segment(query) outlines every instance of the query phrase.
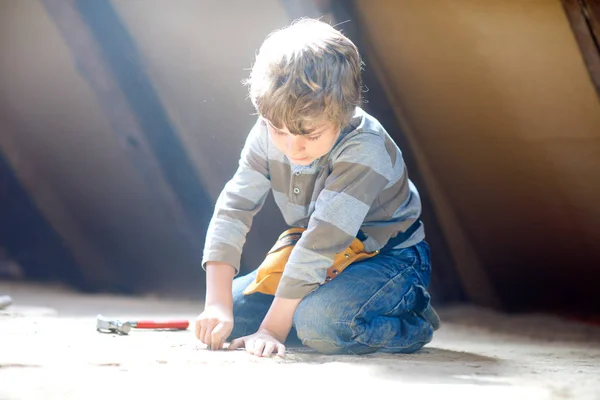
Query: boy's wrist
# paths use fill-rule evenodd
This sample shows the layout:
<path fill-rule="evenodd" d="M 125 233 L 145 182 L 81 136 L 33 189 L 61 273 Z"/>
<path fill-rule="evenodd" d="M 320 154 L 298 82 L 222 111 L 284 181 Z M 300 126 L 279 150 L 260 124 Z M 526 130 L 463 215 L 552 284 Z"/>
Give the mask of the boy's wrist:
<path fill-rule="evenodd" d="M 232 289 L 232 284 L 235 273 L 235 268 L 228 264 L 221 262 L 206 262 L 206 289 L 205 306 L 221 305 L 233 308 Z"/>
<path fill-rule="evenodd" d="M 271 336 L 283 343 L 287 337 L 292 327 L 293 316 L 297 307 L 302 299 L 287 299 L 276 297 L 273 302 L 267 314 L 261 324 L 259 330 L 267 333 Z"/>
<path fill-rule="evenodd" d="M 272 329 L 266 326 L 261 325 L 258 330 L 258 333 L 261 333 L 266 334 L 272 337 L 281 343 L 284 343 L 291 329 L 291 325 L 288 329 L 281 329 L 281 327 L 279 327 L 279 331 L 277 330 Z"/>

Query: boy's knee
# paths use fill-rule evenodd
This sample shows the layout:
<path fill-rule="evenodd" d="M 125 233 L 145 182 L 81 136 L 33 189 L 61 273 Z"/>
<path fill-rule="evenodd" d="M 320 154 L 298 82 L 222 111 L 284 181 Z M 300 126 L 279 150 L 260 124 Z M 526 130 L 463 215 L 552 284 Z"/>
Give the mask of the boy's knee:
<path fill-rule="evenodd" d="M 296 326 L 297 335 L 302 344 L 324 354 L 337 354 L 343 351 L 343 347 L 339 345 L 339 335 L 335 333 L 335 328 L 334 324 L 322 322 L 318 323 L 313 323 L 303 320 Z"/>
<path fill-rule="evenodd" d="M 317 313 L 299 313 L 298 317 L 294 319 L 295 326 L 298 338 L 304 346 L 311 348 L 319 353 L 331 355 L 342 354 L 363 354 L 376 351 L 353 341 L 351 331 L 349 325 L 343 322 L 339 322 L 333 319 L 328 318 L 324 318 Z"/>
<path fill-rule="evenodd" d="M 334 354 L 342 352 L 343 348 L 344 337 L 348 335 L 348 328 L 345 323 L 338 322 L 326 314 L 326 309 L 316 309 L 308 304 L 301 303 L 294 315 L 294 325 L 298 338 L 304 345 L 322 353 L 329 354 Z"/>

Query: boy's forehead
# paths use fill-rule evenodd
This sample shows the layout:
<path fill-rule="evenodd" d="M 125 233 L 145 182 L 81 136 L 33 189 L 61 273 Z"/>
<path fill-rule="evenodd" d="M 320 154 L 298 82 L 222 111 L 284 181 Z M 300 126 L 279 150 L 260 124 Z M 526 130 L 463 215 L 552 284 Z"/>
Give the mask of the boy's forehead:
<path fill-rule="evenodd" d="M 308 135 L 318 131 L 324 128 L 327 128 L 331 123 L 325 120 L 320 120 L 322 121 L 317 121 L 313 124 L 306 127 L 307 132 L 304 134 Z M 265 123 L 275 129 L 283 132 L 292 134 L 296 134 L 289 131 L 282 120 L 281 125 L 283 126 L 279 127 L 277 126 L 267 118 L 261 116 Z"/>

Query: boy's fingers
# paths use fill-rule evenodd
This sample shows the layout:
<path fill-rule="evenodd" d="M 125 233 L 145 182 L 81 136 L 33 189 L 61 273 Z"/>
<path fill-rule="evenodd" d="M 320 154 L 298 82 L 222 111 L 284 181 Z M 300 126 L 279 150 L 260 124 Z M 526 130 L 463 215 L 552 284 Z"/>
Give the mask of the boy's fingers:
<path fill-rule="evenodd" d="M 226 341 L 231 337 L 231 335 L 233 328 L 233 324 L 231 323 L 226 323 L 225 322 L 223 330 L 224 329 L 219 345 L 219 349 L 223 349 Z"/>
<path fill-rule="evenodd" d="M 231 332 L 232 331 L 227 331 L 226 333 L 222 335 L 218 344 L 217 350 L 218 349 L 223 349 L 227 338 L 228 338 Z"/>
<path fill-rule="evenodd" d="M 276 347 L 276 344 L 273 342 L 267 342 L 265 346 L 263 353 L 262 351 L 262 356 L 264 357 L 268 357 L 272 354 Z"/>
<path fill-rule="evenodd" d="M 246 350 L 246 352 L 251 353 L 253 353 L 255 346 L 256 345 L 255 340 L 251 339 L 247 339 L 249 340 L 245 340 L 245 344 L 244 346 Z"/>
<path fill-rule="evenodd" d="M 253 348 L 248 349 L 248 347 L 247 346 L 248 351 L 252 353 L 257 356 L 261 356 L 263 352 L 265 345 L 265 341 L 260 339 L 259 339 L 255 341 Z"/>
<path fill-rule="evenodd" d="M 280 357 L 284 357 L 285 355 L 285 346 L 282 344 L 277 344 L 277 355 Z"/>
<path fill-rule="evenodd" d="M 221 348 L 221 344 L 224 340 L 225 332 L 225 326 L 222 322 L 218 324 L 217 324 L 213 330 L 212 329 L 210 346 L 212 350 L 217 350 Z"/>
<path fill-rule="evenodd" d="M 214 328 L 216 324 L 216 322 L 212 322 L 208 321 L 206 322 L 205 323 L 205 327 L 206 327 L 203 339 L 204 343 L 209 347 L 211 346 L 211 335 Z"/>
<path fill-rule="evenodd" d="M 195 334 L 197 338 L 197 339 L 202 340 L 202 339 L 204 336 L 203 327 L 201 321 L 197 320 L 196 322 L 195 329 Z"/>
<path fill-rule="evenodd" d="M 197 338 L 204 343 L 205 343 L 205 338 L 207 330 L 206 323 L 205 321 L 201 321 L 203 322 L 199 322 L 197 326 Z"/>
<path fill-rule="evenodd" d="M 244 338 L 242 337 L 243 338 L 238 338 L 233 340 L 228 347 L 229 350 L 234 350 L 239 348 L 243 346 L 244 344 Z"/>

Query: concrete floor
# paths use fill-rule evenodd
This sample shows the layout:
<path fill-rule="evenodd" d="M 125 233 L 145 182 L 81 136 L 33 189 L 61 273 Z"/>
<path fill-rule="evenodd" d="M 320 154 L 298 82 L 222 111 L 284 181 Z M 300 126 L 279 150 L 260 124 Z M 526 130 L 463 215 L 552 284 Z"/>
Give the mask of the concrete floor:
<path fill-rule="evenodd" d="M 303 349 L 290 349 L 285 359 L 260 359 L 239 351 L 208 352 L 194 337 L 191 330 L 176 332 L 134 330 L 127 336 L 97 333 L 95 329 L 96 314 L 123 319 L 148 317 L 193 319 L 201 311 L 202 305 L 190 301 L 77 294 L 64 288 L 0 281 L 0 294 L 12 295 L 14 304 L 0 312 L 0 400 L 31 399 L 93 399 L 155 397 L 168 397 L 261 399 L 278 398 L 358 398 L 373 397 L 435 399 L 445 398 L 476 399 L 600 399 L 600 328 L 542 315 L 506 316 L 475 307 L 464 306 L 439 309 L 444 324 L 432 342 L 421 351 L 412 355 L 326 356 Z"/>

